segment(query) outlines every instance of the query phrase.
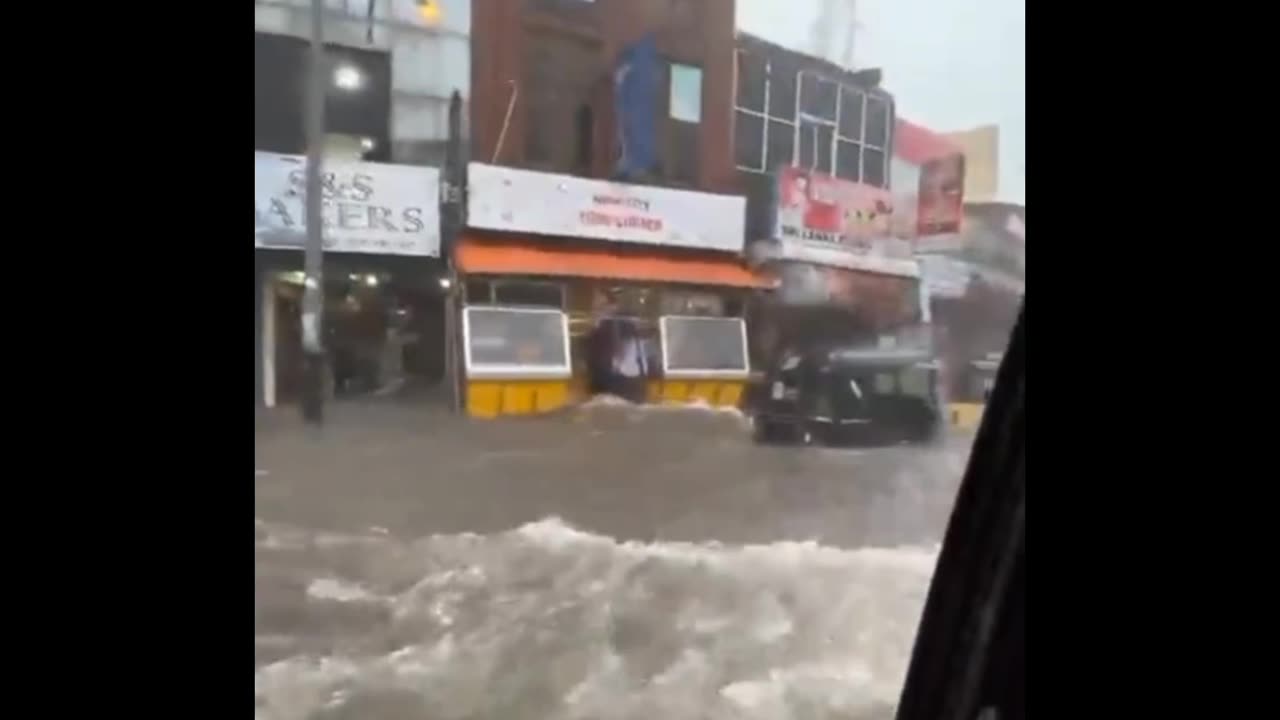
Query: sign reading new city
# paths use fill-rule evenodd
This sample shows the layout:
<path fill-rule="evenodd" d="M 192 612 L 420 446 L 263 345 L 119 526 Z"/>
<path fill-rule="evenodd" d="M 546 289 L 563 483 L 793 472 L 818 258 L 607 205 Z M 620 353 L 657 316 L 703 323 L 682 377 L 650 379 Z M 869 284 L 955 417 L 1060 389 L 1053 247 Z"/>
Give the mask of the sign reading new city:
<path fill-rule="evenodd" d="M 735 252 L 743 251 L 746 200 L 741 197 L 627 184 L 473 163 L 469 165 L 468 225 L 473 228 Z"/>
<path fill-rule="evenodd" d="M 326 162 L 323 167 L 322 188 L 322 213 L 326 251 L 417 256 L 439 256 L 439 174 L 437 168 L 355 162 Z M 306 163 L 304 157 L 255 152 L 255 247 L 302 249 L 306 240 L 305 205 L 305 185 Z"/>

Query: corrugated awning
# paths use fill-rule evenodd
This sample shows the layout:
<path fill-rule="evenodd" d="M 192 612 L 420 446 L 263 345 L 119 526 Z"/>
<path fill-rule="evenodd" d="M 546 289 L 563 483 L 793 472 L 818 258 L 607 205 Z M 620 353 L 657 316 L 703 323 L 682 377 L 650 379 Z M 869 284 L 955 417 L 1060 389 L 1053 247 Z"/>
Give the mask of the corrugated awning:
<path fill-rule="evenodd" d="M 549 247 L 538 241 L 481 239 L 465 237 L 456 245 L 455 256 L 457 267 L 465 273 L 484 274 L 566 276 L 771 289 L 777 285 L 772 278 L 753 272 L 734 259 L 710 259 L 699 257 L 681 257 L 646 248 L 619 252 L 604 248 L 588 248 Z"/>

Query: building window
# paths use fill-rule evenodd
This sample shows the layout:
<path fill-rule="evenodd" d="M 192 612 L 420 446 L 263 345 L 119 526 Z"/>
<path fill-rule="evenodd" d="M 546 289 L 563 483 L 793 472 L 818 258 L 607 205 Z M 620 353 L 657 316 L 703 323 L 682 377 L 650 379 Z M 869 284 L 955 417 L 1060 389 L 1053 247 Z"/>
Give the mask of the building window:
<path fill-rule="evenodd" d="M 465 281 L 464 288 L 464 300 L 466 304 L 476 305 L 493 303 L 493 289 L 492 282 L 486 278 L 469 278 Z"/>
<path fill-rule="evenodd" d="M 576 161 L 577 171 L 583 175 L 588 175 L 592 172 L 594 156 L 593 150 L 594 144 L 594 115 L 590 105 L 584 104 L 578 110 L 575 119 Z"/>
<path fill-rule="evenodd" d="M 762 140 L 765 136 L 766 118 L 762 116 L 736 109 L 734 128 L 735 162 L 740 169 L 763 172 L 767 148 Z M 793 130 L 788 127 L 784 131 L 787 136 L 793 136 Z M 789 160 L 791 153 L 789 147 L 786 156 Z"/>
<path fill-rule="evenodd" d="M 678 121 L 697 124 L 701 122 L 702 68 L 673 63 L 670 67 L 669 118 Z"/>
<path fill-rule="evenodd" d="M 885 99 L 855 87 L 836 84 L 807 72 L 800 72 L 800 125 L 802 152 L 797 153 L 795 165 L 880 188 L 888 188 L 890 154 L 888 150 L 891 107 Z"/>
<path fill-rule="evenodd" d="M 464 285 L 465 301 L 467 305 L 492 305 L 563 308 L 564 303 L 564 290 L 561 284 L 547 281 L 514 279 L 469 278 Z"/>
<path fill-rule="evenodd" d="M 779 166 L 793 164 L 797 141 L 797 129 L 795 121 L 795 76 L 783 77 L 784 73 L 779 72 L 775 80 L 771 64 L 767 59 L 739 50 L 735 55 L 736 95 L 733 131 L 734 135 L 735 163 L 739 169 L 763 173 L 771 172 Z"/>
<path fill-rule="evenodd" d="M 538 281 L 510 280 L 495 280 L 493 284 L 494 301 L 499 305 L 518 306 L 563 308 L 564 304 L 563 286 L 558 283 Z"/>
<path fill-rule="evenodd" d="M 830 80 L 806 71 L 792 72 L 770 61 L 739 50 L 736 56 L 736 89 L 734 133 L 735 163 L 739 170 L 769 174 L 780 166 L 793 165 L 882 188 L 888 187 L 891 156 L 889 151 L 893 109 L 888 99 L 881 94 Z"/>
<path fill-rule="evenodd" d="M 699 137 L 702 106 L 702 68 L 678 63 L 669 63 L 666 120 L 664 124 L 665 143 L 664 162 L 665 176 L 676 184 L 685 185 L 696 185 L 698 177 Z"/>

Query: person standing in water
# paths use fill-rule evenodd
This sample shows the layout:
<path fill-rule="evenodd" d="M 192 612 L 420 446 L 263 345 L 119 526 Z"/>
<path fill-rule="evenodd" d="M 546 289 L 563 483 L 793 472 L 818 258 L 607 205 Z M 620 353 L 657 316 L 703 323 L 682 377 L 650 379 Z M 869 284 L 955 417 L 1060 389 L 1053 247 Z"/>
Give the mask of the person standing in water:
<path fill-rule="evenodd" d="M 644 402 L 646 392 L 645 377 L 647 373 L 647 362 L 643 345 L 634 325 L 629 322 L 620 322 L 617 329 L 618 336 L 613 355 L 613 373 L 617 385 L 615 391 L 617 395 L 631 402 L 639 404 Z"/>

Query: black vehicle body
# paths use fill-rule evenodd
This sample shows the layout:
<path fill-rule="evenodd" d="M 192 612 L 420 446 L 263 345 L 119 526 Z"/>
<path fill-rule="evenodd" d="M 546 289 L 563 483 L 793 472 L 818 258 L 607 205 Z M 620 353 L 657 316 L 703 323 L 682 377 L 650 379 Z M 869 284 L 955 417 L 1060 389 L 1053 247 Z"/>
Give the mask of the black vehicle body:
<path fill-rule="evenodd" d="M 829 347 L 787 354 L 767 374 L 757 396 L 755 423 L 757 440 L 765 442 L 808 441 L 815 440 L 827 443 L 881 444 L 899 442 L 928 442 L 937 437 L 943 425 L 943 414 L 937 388 L 938 364 L 930 354 L 914 350 Z"/>

